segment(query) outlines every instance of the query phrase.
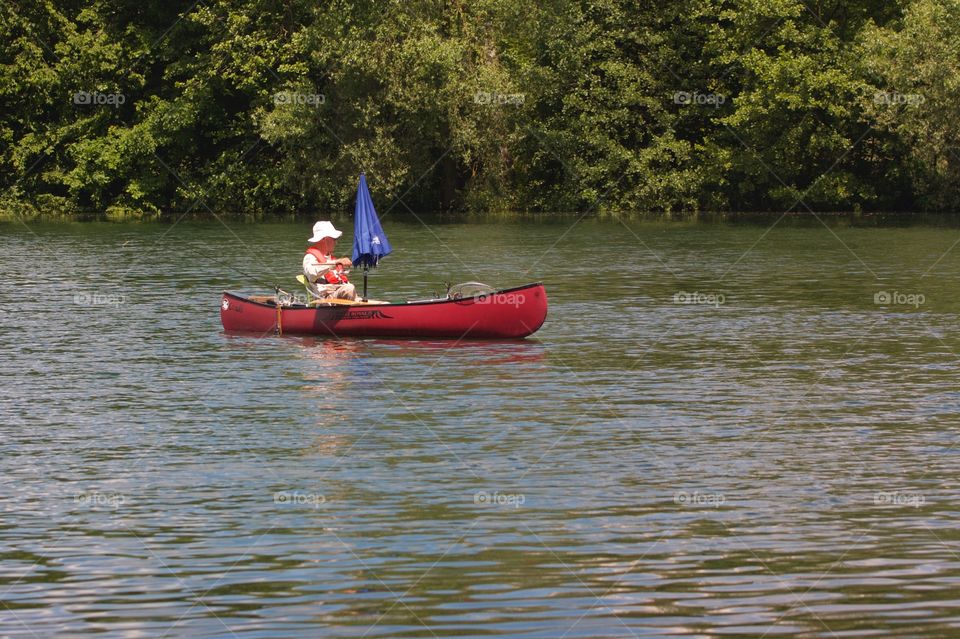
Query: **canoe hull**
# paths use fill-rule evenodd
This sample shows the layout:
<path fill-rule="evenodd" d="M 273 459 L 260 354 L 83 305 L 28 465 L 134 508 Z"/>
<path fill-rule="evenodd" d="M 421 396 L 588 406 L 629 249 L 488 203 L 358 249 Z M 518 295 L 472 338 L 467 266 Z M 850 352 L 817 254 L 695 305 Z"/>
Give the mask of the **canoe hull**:
<path fill-rule="evenodd" d="M 223 292 L 220 314 L 224 329 L 233 332 L 308 334 L 313 335 L 470 339 L 515 339 L 527 337 L 540 328 L 545 320 L 547 311 L 547 296 L 542 283 L 537 283 L 461 299 L 391 304 L 360 304 L 348 306 L 278 307 L 228 292 Z"/>

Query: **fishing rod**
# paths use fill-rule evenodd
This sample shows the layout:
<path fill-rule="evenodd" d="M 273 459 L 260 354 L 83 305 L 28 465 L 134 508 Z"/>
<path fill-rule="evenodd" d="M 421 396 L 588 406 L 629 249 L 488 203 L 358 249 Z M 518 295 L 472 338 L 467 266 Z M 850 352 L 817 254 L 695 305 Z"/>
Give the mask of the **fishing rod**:
<path fill-rule="evenodd" d="M 188 245 L 187 250 L 191 251 L 211 261 L 224 268 L 235 272 L 249 279 L 265 288 L 276 288 L 277 284 L 268 284 L 263 280 L 244 271 L 215 257 L 210 255 L 205 252 Z"/>

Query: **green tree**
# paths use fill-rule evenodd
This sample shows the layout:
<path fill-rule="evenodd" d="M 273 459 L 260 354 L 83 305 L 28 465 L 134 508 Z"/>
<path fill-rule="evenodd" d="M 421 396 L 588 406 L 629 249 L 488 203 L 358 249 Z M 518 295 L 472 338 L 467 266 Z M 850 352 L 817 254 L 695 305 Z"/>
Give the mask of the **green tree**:
<path fill-rule="evenodd" d="M 956 99 L 960 91 L 960 2 L 956 0 L 915 0 L 907 9 L 902 21 L 886 27 L 871 25 L 859 35 L 864 73 L 869 83 L 863 102 L 871 125 L 891 135 L 878 151 L 889 164 L 895 164 L 900 156 L 908 160 L 902 167 L 911 180 L 920 205 L 931 209 L 955 210 L 960 187 L 960 102 Z"/>
<path fill-rule="evenodd" d="M 374 2 L 370 0 L 334 0 L 321 7 L 307 0 L 210 0 L 190 6 L 152 0 L 41 1 L 0 14 L 0 181 L 8 207 L 28 202 L 43 210 L 180 215 L 302 213 L 348 211 L 358 171 L 365 171 L 384 212 L 405 216 L 420 210 L 508 210 L 605 212 L 629 210 L 753 209 L 950 206 L 958 182 L 956 114 L 952 96 L 959 74 L 957 0 L 853 0 L 685 0 L 659 5 L 631 0 L 552 0 L 533 4 L 512 0 Z M 924 99 L 917 104 L 876 100 L 876 95 L 916 95 Z"/>
<path fill-rule="evenodd" d="M 873 16 L 886 21 L 891 13 L 889 4 L 873 2 L 807 4 L 798 0 L 755 1 L 737 0 L 707 8 L 708 13 L 722 16 L 708 38 L 708 49 L 727 70 L 715 81 L 719 91 L 731 94 L 733 109 L 718 120 L 714 133 L 705 136 L 704 147 L 718 168 L 716 185 L 729 195 L 726 203 L 733 208 L 816 210 L 870 206 L 883 200 L 875 188 L 864 154 L 871 143 L 871 130 L 862 121 L 860 93 L 862 84 L 856 72 L 855 57 L 847 39 Z"/>

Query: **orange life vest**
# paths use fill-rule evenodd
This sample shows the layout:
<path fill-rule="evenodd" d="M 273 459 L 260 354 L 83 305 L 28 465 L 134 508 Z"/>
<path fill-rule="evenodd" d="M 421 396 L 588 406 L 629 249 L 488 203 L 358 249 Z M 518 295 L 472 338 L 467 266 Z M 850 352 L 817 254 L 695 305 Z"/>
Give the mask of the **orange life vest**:
<path fill-rule="evenodd" d="M 345 273 L 342 264 L 336 264 L 336 266 L 325 272 L 323 276 L 327 284 L 343 284 L 349 281 Z M 332 262 L 335 258 L 331 255 L 326 255 L 318 247 L 312 246 L 306 250 L 306 253 L 314 256 L 320 263 Z"/>

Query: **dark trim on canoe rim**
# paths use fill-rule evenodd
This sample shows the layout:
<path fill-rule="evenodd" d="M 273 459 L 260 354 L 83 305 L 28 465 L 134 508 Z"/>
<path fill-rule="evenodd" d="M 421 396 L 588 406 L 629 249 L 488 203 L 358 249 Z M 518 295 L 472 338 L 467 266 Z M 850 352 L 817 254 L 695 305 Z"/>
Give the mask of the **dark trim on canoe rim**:
<path fill-rule="evenodd" d="M 378 308 L 396 306 L 412 306 L 433 304 L 456 303 L 489 296 L 510 293 L 543 286 L 543 282 L 536 282 L 511 288 L 495 290 L 489 293 L 480 294 L 456 299 L 448 298 L 397 303 L 390 302 L 386 303 L 368 303 L 358 304 L 357 307 L 368 308 Z M 268 308 L 276 308 L 275 304 L 261 302 L 239 294 L 228 291 L 223 291 L 223 295 L 229 295 L 242 300 L 247 303 L 259 305 Z M 294 309 L 337 308 L 354 308 L 354 306 L 332 304 L 329 306 L 318 306 L 294 305 L 283 308 Z"/>

